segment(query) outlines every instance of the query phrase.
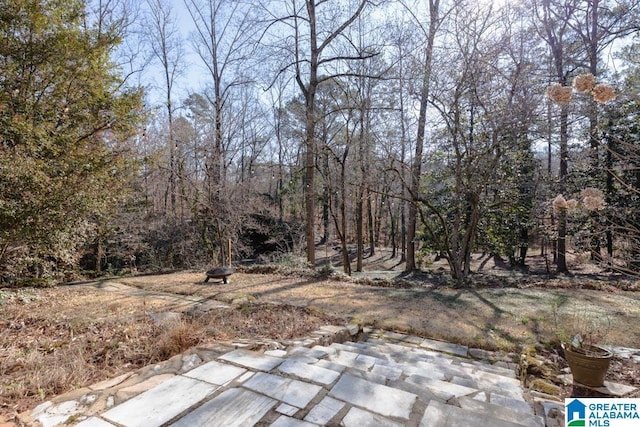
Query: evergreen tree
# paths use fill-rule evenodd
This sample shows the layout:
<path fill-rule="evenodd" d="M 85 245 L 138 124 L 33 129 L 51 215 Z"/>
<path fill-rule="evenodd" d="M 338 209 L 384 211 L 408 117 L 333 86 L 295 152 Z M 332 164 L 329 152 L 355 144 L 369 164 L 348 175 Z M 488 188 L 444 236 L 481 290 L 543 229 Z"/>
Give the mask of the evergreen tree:
<path fill-rule="evenodd" d="M 131 135 L 140 116 L 141 94 L 138 90 L 126 90 L 116 68 L 110 60 L 109 54 L 118 42 L 118 37 L 108 28 L 97 29 L 91 25 L 82 0 L 0 0 L 0 271 L 4 280 L 24 275 L 42 276 L 64 264 L 74 265 L 77 255 L 77 246 L 90 236 L 95 227 L 91 222 L 109 212 L 123 194 L 130 163 L 127 147 L 123 143 Z"/>

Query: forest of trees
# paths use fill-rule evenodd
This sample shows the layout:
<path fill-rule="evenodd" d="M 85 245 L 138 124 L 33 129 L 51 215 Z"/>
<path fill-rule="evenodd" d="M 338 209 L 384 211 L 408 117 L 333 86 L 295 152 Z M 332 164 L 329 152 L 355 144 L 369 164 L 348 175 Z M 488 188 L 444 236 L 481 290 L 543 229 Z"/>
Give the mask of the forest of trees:
<path fill-rule="evenodd" d="M 407 0 L 0 0 L 0 283 L 6 285 L 56 281 L 133 269 L 151 271 L 224 265 L 250 259 L 265 261 L 301 253 L 310 267 L 316 266 L 316 249 L 329 245 L 342 248 L 344 272 L 361 271 L 364 259 L 381 247 L 389 247 L 410 271 L 420 267 L 424 256 L 444 256 L 454 279 L 462 282 L 470 273 L 471 253 L 478 251 L 503 257 L 516 267 L 534 250 L 548 257 L 553 272 L 568 272 L 567 251 L 589 254 L 592 261 L 627 274 L 640 273 L 640 0 L 515 0 L 509 1 Z"/>

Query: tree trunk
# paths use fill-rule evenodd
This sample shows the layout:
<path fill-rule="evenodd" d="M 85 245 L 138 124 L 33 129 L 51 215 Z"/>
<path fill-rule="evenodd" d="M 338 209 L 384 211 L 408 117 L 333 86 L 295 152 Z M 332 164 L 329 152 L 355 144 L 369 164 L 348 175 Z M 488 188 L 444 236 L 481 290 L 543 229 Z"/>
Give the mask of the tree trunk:
<path fill-rule="evenodd" d="M 370 242 L 369 256 L 373 256 L 375 253 L 375 247 L 377 239 L 377 230 L 379 230 L 379 221 L 374 222 L 373 205 L 372 207 L 371 195 L 372 194 L 368 193 L 367 198 L 367 210 L 369 230 L 369 244 Z M 379 212 L 382 210 L 378 210 L 378 214 Z"/>
<path fill-rule="evenodd" d="M 420 96 L 420 102 L 416 143 L 415 152 L 411 170 L 410 196 L 413 202 L 409 205 L 407 235 L 407 257 L 405 271 L 411 271 L 416 269 L 415 255 L 416 245 L 416 231 L 418 208 L 417 201 L 420 190 L 421 168 L 426 126 L 426 112 L 429 101 L 430 89 L 430 83 L 434 42 L 439 19 L 439 0 L 429 0 L 429 7 L 430 19 L 426 44 L 424 61 L 423 65 L 424 71 Z"/>
<path fill-rule="evenodd" d="M 401 240 L 400 244 L 401 252 L 401 256 L 400 263 L 405 262 L 407 258 L 407 236 L 406 213 L 406 204 L 403 200 L 402 203 L 400 217 L 400 232 Z"/>
<path fill-rule="evenodd" d="M 611 205 L 615 192 L 614 184 L 613 159 L 613 153 L 616 148 L 614 143 L 615 138 L 609 138 L 606 156 L 606 164 L 607 172 L 606 179 L 605 200 L 608 205 Z M 612 222 L 610 218 L 608 221 L 609 225 L 606 229 L 606 237 L 607 255 L 611 261 L 613 257 L 614 247 L 613 241 Z"/>
<path fill-rule="evenodd" d="M 323 235 L 320 244 L 325 244 L 329 242 L 330 236 L 329 228 L 330 226 L 330 190 L 329 185 L 325 185 L 322 192 L 322 217 Z M 325 149 L 322 155 L 322 166 L 324 175 L 327 176 L 329 175 L 329 158 L 328 154 Z"/>
<path fill-rule="evenodd" d="M 563 104 L 560 117 L 560 160 L 559 189 L 561 194 L 565 193 L 566 189 L 566 183 L 568 172 L 568 108 Z M 557 252 L 557 265 L 556 272 L 561 273 L 569 272 L 566 261 L 566 242 L 567 222 L 566 211 L 562 208 L 558 214 L 558 229 Z"/>
<path fill-rule="evenodd" d="M 307 101 L 307 118 L 306 147 L 304 167 L 305 172 L 304 187 L 305 215 L 305 225 L 306 247 L 307 261 L 310 267 L 315 268 L 315 168 L 315 142 L 314 133 L 315 127 L 313 100 Z"/>
<path fill-rule="evenodd" d="M 346 202 L 346 162 L 348 155 L 349 149 L 347 145 L 340 164 L 341 168 L 340 175 L 340 200 L 338 201 L 340 218 L 338 219 L 337 215 L 333 212 L 332 213 L 336 227 L 336 231 L 341 243 L 342 253 L 343 269 L 344 273 L 350 276 L 351 274 L 351 267 L 347 242 L 347 225 Z"/>
<path fill-rule="evenodd" d="M 390 222 L 390 234 L 389 238 L 392 249 L 391 259 L 397 257 L 397 233 L 396 226 L 397 228 L 396 221 L 396 214 L 393 210 L 393 204 L 388 202 L 388 211 Z"/>
<path fill-rule="evenodd" d="M 356 271 L 359 272 L 363 271 L 363 267 L 364 237 L 364 220 L 363 207 L 364 205 L 363 196 L 360 192 L 362 188 L 357 189 L 355 213 L 355 224 L 356 228 L 355 232 L 356 244 Z"/>

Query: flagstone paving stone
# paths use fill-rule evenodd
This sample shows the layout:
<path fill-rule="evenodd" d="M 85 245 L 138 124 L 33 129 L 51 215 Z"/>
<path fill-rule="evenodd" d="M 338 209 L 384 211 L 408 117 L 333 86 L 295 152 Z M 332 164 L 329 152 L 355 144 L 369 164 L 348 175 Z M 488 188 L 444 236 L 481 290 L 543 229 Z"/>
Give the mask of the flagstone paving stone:
<path fill-rule="evenodd" d="M 332 389 L 329 394 L 333 397 L 370 410 L 384 416 L 393 416 L 408 419 L 417 396 L 414 394 L 357 378 L 348 374 L 344 374 Z"/>
<path fill-rule="evenodd" d="M 374 383 L 380 384 L 386 386 L 387 380 L 385 376 L 366 371 L 361 370 L 359 369 L 351 368 L 344 372 L 352 376 Z"/>
<path fill-rule="evenodd" d="M 317 359 L 321 359 L 327 356 L 328 352 L 332 351 L 325 347 L 317 346 L 312 347 L 314 348 L 301 347 L 297 347 L 288 353 L 289 357 L 305 356 L 311 358 Z"/>
<path fill-rule="evenodd" d="M 250 426 L 256 423 L 273 407 L 278 403 L 278 401 L 251 391 L 239 388 L 233 388 L 227 390 L 213 399 L 191 412 L 170 426 L 172 427 L 223 426 L 229 427 L 236 426 L 241 427 L 246 426 Z M 151 427 L 151 423 L 147 426 Z"/>
<path fill-rule="evenodd" d="M 480 414 L 490 415 L 495 418 L 507 421 L 514 420 L 518 420 L 518 423 L 531 427 L 544 427 L 544 422 L 542 417 L 531 414 L 529 411 L 523 412 L 502 406 L 489 403 L 483 402 L 465 397 L 458 398 L 458 403 L 462 409 L 468 410 Z"/>
<path fill-rule="evenodd" d="M 468 356 L 468 347 L 456 344 L 440 341 L 428 339 L 423 339 L 420 346 L 446 353 L 449 353 L 460 356 Z"/>
<path fill-rule="evenodd" d="M 418 398 L 424 402 L 428 402 L 434 400 L 442 401 L 443 403 L 446 402 L 454 397 L 452 394 L 447 394 L 444 396 L 434 393 L 427 388 L 408 382 L 401 380 L 396 380 L 394 381 L 390 381 L 386 384 L 391 387 L 409 392 L 418 396 Z"/>
<path fill-rule="evenodd" d="M 407 335 L 398 333 L 391 331 L 387 331 L 383 333 L 382 337 L 383 339 L 387 339 L 395 341 L 403 341 L 406 337 L 407 339 Z"/>
<path fill-rule="evenodd" d="M 327 396 L 308 412 L 304 419 L 307 421 L 321 425 L 325 425 L 346 405 L 345 402 L 340 401 Z"/>
<path fill-rule="evenodd" d="M 277 375 L 259 372 L 246 382 L 243 386 L 250 389 L 299 408 L 303 408 L 323 389 L 319 386 L 288 378 L 284 378 Z"/>
<path fill-rule="evenodd" d="M 344 351 L 353 352 L 360 354 L 362 350 L 362 347 L 351 345 L 353 343 L 346 343 L 348 344 L 340 343 L 331 343 L 330 347 L 340 351 Z"/>
<path fill-rule="evenodd" d="M 50 401 L 44 403 L 37 406 L 37 407 L 32 411 L 38 415 L 40 423 L 43 427 L 51 427 L 59 425 L 71 417 L 76 416 L 80 411 L 80 406 L 79 402 L 71 400 L 73 401 L 68 401 L 55 405 Z"/>
<path fill-rule="evenodd" d="M 441 368 L 437 365 L 429 363 L 421 362 L 417 362 L 417 363 L 403 367 L 403 373 L 408 376 L 415 375 L 427 378 L 444 381 L 448 378 L 451 378 L 452 375 L 447 375 L 443 368 Z"/>
<path fill-rule="evenodd" d="M 443 400 L 447 401 L 454 397 L 458 397 L 472 395 L 479 392 L 479 390 L 472 388 L 443 381 L 433 379 L 416 375 L 412 375 L 407 377 L 406 381 L 426 388 L 437 396 Z"/>
<path fill-rule="evenodd" d="M 403 372 L 401 368 L 398 367 L 388 366 L 380 364 L 376 364 L 372 369 L 371 373 L 380 375 L 387 379 L 396 380 L 400 378 Z"/>
<path fill-rule="evenodd" d="M 284 361 L 284 359 L 278 357 L 270 356 L 246 350 L 237 350 L 227 353 L 220 357 L 221 360 L 227 361 L 253 369 L 268 372 Z"/>
<path fill-rule="evenodd" d="M 462 362 L 461 366 L 469 368 L 474 368 L 482 370 L 507 377 L 514 378 L 515 380 L 516 376 L 514 369 L 506 368 L 494 365 L 489 365 L 485 363 L 475 362 Z"/>
<path fill-rule="evenodd" d="M 185 376 L 222 386 L 233 380 L 247 371 L 245 369 L 215 361 L 211 361 L 192 370 L 186 373 Z"/>
<path fill-rule="evenodd" d="M 531 411 L 531 405 L 525 401 L 523 397 L 519 399 L 515 399 L 511 397 L 507 397 L 499 394 L 491 393 L 490 396 L 490 403 L 496 404 L 502 406 L 510 408 L 514 410 L 520 411 L 524 412 Z"/>
<path fill-rule="evenodd" d="M 107 422 L 96 417 L 92 417 L 88 419 L 77 424 L 76 427 L 116 427 L 112 424 Z"/>
<path fill-rule="evenodd" d="M 299 408 L 297 408 L 288 404 L 284 403 L 283 403 L 277 407 L 276 410 L 279 413 L 285 415 L 292 416 L 299 411 Z"/>
<path fill-rule="evenodd" d="M 103 416 L 107 420 L 128 427 L 138 427 L 159 426 L 201 401 L 216 390 L 217 386 L 190 378 L 181 376 L 177 376 L 163 382 L 157 386 L 107 411 Z"/>
<path fill-rule="evenodd" d="M 271 427 L 314 427 L 318 425 L 316 424 L 312 423 L 281 415 L 275 422 L 271 424 Z"/>
<path fill-rule="evenodd" d="M 444 404 L 436 401 L 431 401 L 427 408 L 420 424 L 421 427 L 476 427 L 480 426 L 503 427 L 521 427 L 524 425 L 492 417 L 486 414 L 464 409 L 451 405 Z"/>
<path fill-rule="evenodd" d="M 338 363 L 331 362 L 327 360 L 320 360 L 312 365 L 332 370 L 340 373 L 344 371 L 347 367 Z"/>
<path fill-rule="evenodd" d="M 176 376 L 173 374 L 162 374 L 153 376 L 141 382 L 124 387 L 119 389 L 115 395 L 118 402 L 125 401 L 129 399 L 155 387 L 161 383 Z"/>
<path fill-rule="evenodd" d="M 282 350 L 278 349 L 280 350 L 268 350 L 263 353 L 266 355 L 278 357 L 282 357 L 280 358 L 287 356 L 287 352 L 286 350 Z"/>
<path fill-rule="evenodd" d="M 453 384 L 459 385 L 475 389 L 479 389 L 479 387 L 477 383 L 473 380 L 466 378 L 456 377 L 454 377 L 449 381 Z"/>
<path fill-rule="evenodd" d="M 400 427 L 404 424 L 397 423 L 370 412 L 359 409 L 360 408 L 352 407 L 343 419 L 341 424 L 345 427 L 379 426 L 390 427 Z"/>
<path fill-rule="evenodd" d="M 287 374 L 291 374 L 297 377 L 326 385 L 333 383 L 340 375 L 338 372 L 317 366 L 311 365 L 294 360 L 287 360 L 278 367 L 279 371 Z"/>
<path fill-rule="evenodd" d="M 372 368 L 376 363 L 377 359 L 373 357 L 365 355 L 360 354 L 355 360 L 351 367 L 358 369 L 364 370 L 366 371 Z"/>

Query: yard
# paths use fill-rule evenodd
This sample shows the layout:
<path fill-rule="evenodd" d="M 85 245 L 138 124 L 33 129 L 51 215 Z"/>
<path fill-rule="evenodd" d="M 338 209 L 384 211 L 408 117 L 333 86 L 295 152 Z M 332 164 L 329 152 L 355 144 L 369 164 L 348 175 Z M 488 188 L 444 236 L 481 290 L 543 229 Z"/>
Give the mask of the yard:
<path fill-rule="evenodd" d="M 348 279 L 336 274 L 329 277 L 294 274 L 252 274 L 240 272 L 231 276 L 228 284 L 213 281 L 203 284 L 204 272 L 184 272 L 165 275 L 126 277 L 105 281 L 37 289 L 0 289 L 0 373 L 2 384 L 0 419 L 11 420 L 15 414 L 33 407 L 45 399 L 170 357 L 200 343 L 213 341 L 227 342 L 239 339 L 264 339 L 283 340 L 300 337 L 327 323 L 341 324 L 349 320 L 369 326 L 395 330 L 487 349 L 515 353 L 531 344 L 551 342 L 576 321 L 597 320 L 604 333 L 603 343 L 637 348 L 640 341 L 640 295 L 637 281 L 587 274 L 577 274 L 571 277 L 507 276 L 495 272 L 477 276 L 478 284 L 468 288 L 457 288 L 446 283 L 445 275 L 434 273 L 395 277 L 388 270 L 370 271 L 356 279 Z M 617 364 L 614 368 L 617 381 L 632 383 L 640 377 L 637 363 Z M 216 303 L 205 310 L 192 310 L 206 303 Z M 179 320 L 169 323 L 161 321 L 170 314 Z"/>

